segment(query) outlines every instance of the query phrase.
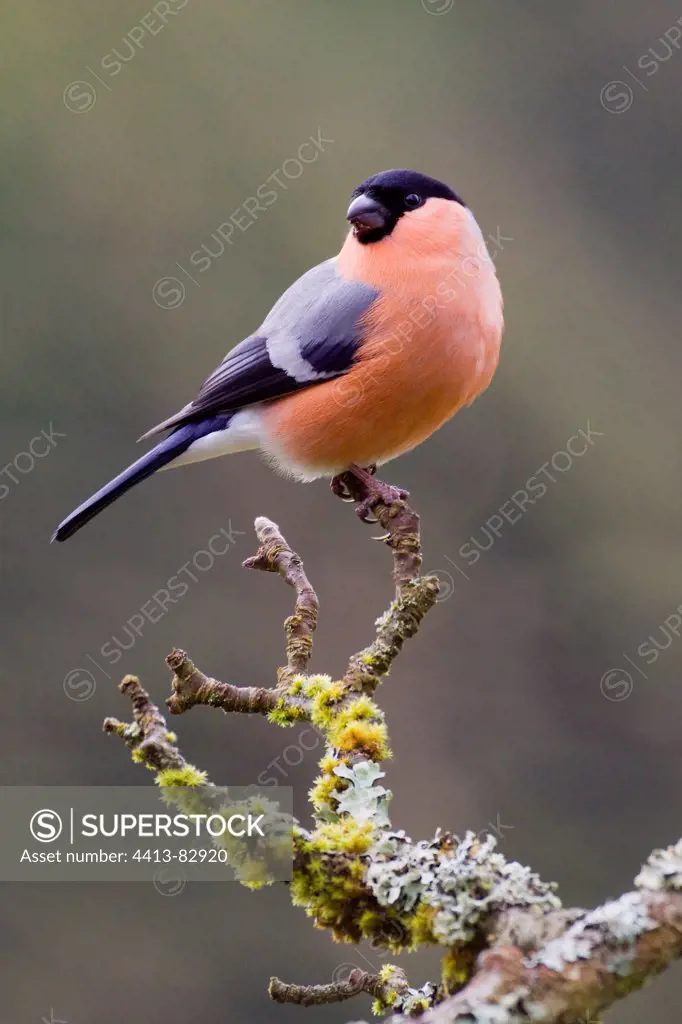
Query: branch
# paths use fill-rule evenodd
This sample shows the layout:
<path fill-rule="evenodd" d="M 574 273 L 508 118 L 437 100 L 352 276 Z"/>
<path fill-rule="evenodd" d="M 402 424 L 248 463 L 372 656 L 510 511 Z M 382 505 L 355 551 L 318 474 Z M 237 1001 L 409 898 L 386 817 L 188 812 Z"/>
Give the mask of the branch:
<path fill-rule="evenodd" d="M 124 678 L 119 687 L 120 692 L 132 701 L 134 719 L 133 723 L 125 723 L 111 717 L 104 719 L 103 732 L 118 735 L 134 753 L 135 759 L 158 771 L 164 771 L 170 769 L 184 771 L 188 766 L 175 744 L 175 736 L 168 731 L 165 720 L 135 676 L 129 675 Z"/>
<path fill-rule="evenodd" d="M 318 598 L 305 574 L 301 558 L 290 548 L 276 524 L 264 517 L 258 517 L 255 521 L 255 530 L 261 544 L 257 554 L 243 562 L 244 567 L 279 573 L 287 583 L 296 590 L 294 614 L 285 620 L 287 668 L 280 670 L 280 686 L 290 682 L 294 676 L 305 671 L 312 653 L 313 635 L 316 628 L 319 606 Z"/>
<path fill-rule="evenodd" d="M 466 988 L 420 1017 L 423 1024 L 536 1024 L 541 1021 L 568 1024 L 597 1020 L 597 1016 L 617 1001 L 643 986 L 682 954 L 682 839 L 676 846 L 652 854 L 635 882 L 638 889 L 583 915 L 561 934 L 529 956 L 517 947 L 498 944 L 479 956 L 474 975 Z M 391 1024 L 402 1024 L 404 1018 L 394 1017 Z"/>
<path fill-rule="evenodd" d="M 181 714 L 198 704 L 220 708 L 226 712 L 269 714 L 281 706 L 283 698 L 292 685 L 297 675 L 304 672 L 311 657 L 319 605 L 317 596 L 306 576 L 300 556 L 290 548 L 276 524 L 264 517 L 257 517 L 255 527 L 261 546 L 256 554 L 243 562 L 244 567 L 278 573 L 296 592 L 294 612 L 285 622 L 287 666 L 279 670 L 277 688 L 239 687 L 207 676 L 197 668 L 185 652 L 175 648 L 165 659 L 174 673 L 171 696 L 165 700 L 171 714 Z M 291 701 L 286 705 L 299 712 L 298 717 L 309 717 L 302 701 Z"/>
<path fill-rule="evenodd" d="M 413 579 L 404 583 L 398 588 L 398 595 L 388 610 L 377 622 L 377 636 L 371 645 L 351 657 L 344 679 L 355 689 L 372 694 L 399 654 L 406 639 L 415 635 L 425 615 L 436 602 L 440 585 L 436 576 Z"/>
<path fill-rule="evenodd" d="M 184 814 L 228 817 L 234 813 L 258 812 L 263 817 L 266 813 L 269 827 L 265 835 L 259 832 L 256 839 L 249 831 L 243 839 L 240 833 L 215 835 L 212 842 L 224 858 L 217 862 L 230 865 L 234 870 L 236 878 L 244 884 L 256 889 L 285 877 L 291 857 L 292 820 L 290 815 L 282 813 L 278 804 L 261 796 L 243 795 L 236 801 L 226 789 L 213 786 L 206 774 L 187 762 L 177 747 L 177 736 L 167 730 L 165 719 L 137 678 L 128 675 L 118 688 L 132 701 L 134 718 L 133 723 L 125 723 L 113 718 L 106 718 L 103 731 L 121 737 L 131 750 L 133 759 L 155 772 L 157 785 L 163 790 L 164 803 L 176 805 Z M 307 835 L 303 829 L 295 828 L 294 833 L 300 842 Z"/>
<path fill-rule="evenodd" d="M 302 1006 L 323 1005 L 347 1000 L 362 992 L 371 995 L 382 1002 L 391 997 L 393 991 L 398 991 L 407 996 L 409 987 L 403 971 L 397 968 L 390 968 L 389 972 L 373 974 L 360 969 L 352 970 L 347 978 L 327 984 L 310 986 L 288 984 L 275 977 L 271 978 L 268 991 L 274 1001 L 280 1003 L 290 1003 Z"/>
<path fill-rule="evenodd" d="M 408 639 L 416 633 L 438 594 L 438 579 L 420 576 L 419 516 L 407 505 L 407 493 L 376 480 L 369 471 L 354 467 L 333 482 L 334 492 L 355 502 L 360 519 L 380 522 L 393 557 L 394 601 L 377 621 L 374 641 L 351 657 L 342 679 L 308 673 L 319 602 L 300 561 L 274 522 L 261 517 L 254 523 L 261 547 L 244 566 L 278 574 L 295 590 L 294 611 L 285 622 L 286 660 L 272 688 L 240 687 L 204 675 L 182 650 L 176 649 L 166 658 L 173 675 L 167 706 L 176 715 L 202 703 L 229 712 L 265 714 L 270 722 L 285 727 L 304 720 L 313 724 L 325 738 L 325 753 L 311 793 L 314 827 L 310 832 L 294 824 L 293 902 L 340 941 L 367 941 L 395 953 L 435 944 L 443 949 L 441 980 L 413 990 L 401 970 L 389 964 L 376 976 L 360 970 L 326 985 L 292 985 L 272 978 L 269 990 L 274 1000 L 306 1006 L 339 1001 L 361 992 L 374 996 L 376 1013 L 393 1013 L 393 1024 L 417 1017 L 427 1024 L 597 1024 L 595 1015 L 646 982 L 682 954 L 682 844 L 652 854 L 635 882 L 636 889 L 592 911 L 562 908 L 553 884 L 499 853 L 491 835 L 482 841 L 469 831 L 461 839 L 439 830 L 432 839 L 414 842 L 391 825 L 388 810 L 391 792 L 382 785 L 382 763 L 391 756 L 384 714 L 372 698 Z M 120 687 L 133 703 L 133 723 L 106 719 L 104 730 L 121 736 L 137 760 L 155 772 L 161 786 L 207 786 L 206 775 L 185 761 L 162 715 L 136 678 L 126 677 Z"/>
<path fill-rule="evenodd" d="M 344 499 L 358 503 L 356 510 L 362 521 L 378 521 L 387 534 L 376 539 L 384 542 L 392 549 L 394 557 L 394 578 L 397 589 L 418 577 L 422 561 L 419 516 L 406 502 L 407 492 L 378 480 L 367 471 L 355 466 L 332 481 L 332 491 Z M 376 515 L 376 520 L 369 519 L 372 512 Z"/>
<path fill-rule="evenodd" d="M 171 714 L 179 715 L 199 704 L 220 708 L 225 712 L 250 713 L 266 714 L 276 708 L 279 696 L 274 689 L 250 687 L 240 687 L 208 677 L 196 667 L 187 654 L 183 650 L 175 649 L 166 657 L 166 662 L 174 674 L 172 682 L 172 694 L 166 699 L 166 704 Z"/>

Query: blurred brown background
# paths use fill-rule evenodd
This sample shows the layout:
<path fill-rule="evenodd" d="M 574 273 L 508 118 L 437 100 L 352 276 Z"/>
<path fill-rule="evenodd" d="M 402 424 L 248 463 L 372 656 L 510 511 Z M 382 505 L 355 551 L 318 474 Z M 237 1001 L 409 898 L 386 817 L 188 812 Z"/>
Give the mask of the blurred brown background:
<path fill-rule="evenodd" d="M 126 670 L 138 673 L 160 701 L 169 689 L 163 655 L 179 643 L 209 672 L 243 684 L 270 684 L 282 652 L 281 625 L 291 598 L 279 580 L 239 569 L 254 549 L 253 516 L 270 514 L 302 553 L 323 604 L 314 667 L 338 673 L 350 652 L 367 642 L 390 595 L 388 555 L 322 483 L 301 487 L 277 478 L 252 454 L 161 475 L 132 492 L 65 546 L 48 546 L 50 532 L 62 517 L 139 453 L 134 438 L 185 402 L 227 349 L 256 327 L 275 298 L 302 271 L 339 249 L 349 192 L 366 175 L 390 167 L 414 167 L 449 181 L 473 208 L 486 234 L 506 238 L 497 257 L 508 323 L 501 367 L 489 393 L 423 447 L 390 467 L 388 478 L 409 488 L 423 517 L 427 569 L 441 570 L 445 597 L 380 691 L 396 755 L 388 770 L 394 824 L 419 838 L 436 829 L 499 828 L 502 850 L 560 882 L 565 902 L 588 906 L 627 887 L 649 849 L 680 836 L 682 640 L 673 614 L 680 603 L 680 371 L 679 258 L 682 54 L 674 44 L 681 5 L 665 0 L 549 4 L 540 0 L 289 0 L 176 0 L 162 5 L 121 0 L 109 10 L 82 0 L 17 0 L 0 14 L 2 101 L 2 466 L 2 473 L 3 695 L 0 729 L 3 783 L 151 784 L 118 743 L 99 733 L 104 715 L 128 713 L 115 685 Z M 336 946 L 290 905 L 285 887 L 254 895 L 234 885 L 195 884 L 173 899 L 140 885 L 3 885 L 3 1019 L 36 1022 L 51 1012 L 72 1024 L 88 1021 L 295 1021 L 305 1011 L 270 1005 L 265 990 L 271 972 L 294 981 L 325 982 L 340 963 L 387 962 L 376 952 Z M 317 751 L 300 756 L 297 733 L 200 709 L 176 721 L 184 753 L 222 783 L 253 783 L 276 758 L 303 815 Z M 216 532 L 231 523 L 237 542 L 132 646 L 113 667 L 100 654 L 104 644 L 130 644 L 123 626 Z M 557 456 L 544 493 L 471 565 L 459 549 L 474 539 L 487 546 L 483 525 L 587 423 L 598 436 L 581 457 Z M 277 171 L 276 200 L 201 273 L 189 259 L 222 223 Z M 678 1019 L 682 980 L 679 968 L 611 1013 L 614 1023 Z M 330 143 L 295 181 L 281 167 L 318 128 Z M 338 1022 L 369 1016 L 363 997 L 351 1005 L 306 1011 L 305 1020 Z M 44 458 L 14 460 L 49 425 L 60 435 Z M 435 955 L 418 955 L 406 964 L 415 984 L 435 974 Z"/>

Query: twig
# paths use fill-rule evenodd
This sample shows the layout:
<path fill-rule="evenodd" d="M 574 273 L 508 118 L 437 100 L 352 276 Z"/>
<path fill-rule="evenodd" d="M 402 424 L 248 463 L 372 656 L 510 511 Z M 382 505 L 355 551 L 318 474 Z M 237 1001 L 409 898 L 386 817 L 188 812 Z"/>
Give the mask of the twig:
<path fill-rule="evenodd" d="M 280 695 L 273 689 L 250 687 L 240 687 L 219 681 L 207 676 L 197 668 L 185 652 L 175 648 L 166 658 L 166 662 L 174 674 L 172 682 L 172 694 L 166 699 L 166 704 L 171 714 L 179 715 L 199 704 L 220 708 L 225 712 L 266 714 L 277 706 Z"/>
<path fill-rule="evenodd" d="M 124 678 L 119 687 L 121 693 L 129 697 L 133 706 L 134 722 L 130 724 L 121 722 L 114 718 L 106 718 L 103 724 L 104 732 L 117 735 L 123 738 L 129 748 L 135 751 L 139 760 L 158 771 L 170 769 L 183 769 L 188 766 L 175 744 L 173 734 L 168 732 L 164 717 L 141 685 L 137 677 L 129 675 Z"/>
<path fill-rule="evenodd" d="M 398 595 L 387 612 L 377 620 L 377 637 L 369 646 L 351 657 L 344 678 L 355 689 L 372 694 L 381 680 L 388 672 L 392 663 L 398 656 L 405 640 L 415 635 L 425 615 L 436 602 L 439 589 L 439 582 L 436 576 L 419 578 L 403 584 L 399 587 Z"/>
<path fill-rule="evenodd" d="M 279 684 L 284 687 L 298 674 L 305 672 L 312 654 L 313 636 L 317 623 L 319 604 L 317 596 L 304 571 L 302 560 L 290 547 L 275 523 L 265 517 L 258 517 L 255 521 L 255 529 L 261 544 L 257 554 L 243 561 L 243 567 L 279 573 L 288 584 L 296 590 L 296 600 L 293 614 L 285 620 L 287 666 L 285 670 L 281 670 Z"/>
<path fill-rule="evenodd" d="M 315 985 L 299 985 L 285 983 L 275 977 L 271 977 L 268 991 L 274 1001 L 280 1003 L 290 1003 L 306 1007 L 345 1001 L 360 993 L 366 993 L 378 999 L 384 999 L 390 991 L 407 993 L 409 987 L 403 971 L 396 968 L 392 969 L 390 981 L 386 981 L 378 974 L 372 974 L 358 968 L 350 972 L 347 978 L 327 984 Z"/>

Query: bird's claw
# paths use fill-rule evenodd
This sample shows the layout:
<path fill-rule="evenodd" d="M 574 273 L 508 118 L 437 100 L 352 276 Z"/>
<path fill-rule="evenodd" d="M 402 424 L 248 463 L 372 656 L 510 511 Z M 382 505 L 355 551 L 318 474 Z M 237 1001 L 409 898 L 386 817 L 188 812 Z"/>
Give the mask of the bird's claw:
<path fill-rule="evenodd" d="M 363 468 L 355 467 L 332 478 L 330 482 L 330 486 L 333 493 L 342 500 L 346 502 L 357 502 L 351 483 L 352 480 L 364 482 L 365 486 L 366 497 L 357 503 L 356 512 L 361 520 L 369 524 L 374 524 L 379 521 L 375 514 L 377 506 L 382 505 L 389 507 L 397 502 L 403 502 L 410 496 L 408 491 L 373 478 L 376 471 L 376 464 Z"/>
<path fill-rule="evenodd" d="M 356 506 L 356 513 L 363 522 L 372 524 L 380 521 L 373 513 L 378 505 L 383 505 L 387 507 L 406 500 L 409 496 L 409 492 L 403 489 L 377 480 L 371 494 Z"/>
<path fill-rule="evenodd" d="M 330 488 L 333 494 L 341 500 L 347 503 L 352 503 L 354 499 L 348 488 L 345 478 L 346 474 L 344 473 L 333 477 L 330 481 Z"/>

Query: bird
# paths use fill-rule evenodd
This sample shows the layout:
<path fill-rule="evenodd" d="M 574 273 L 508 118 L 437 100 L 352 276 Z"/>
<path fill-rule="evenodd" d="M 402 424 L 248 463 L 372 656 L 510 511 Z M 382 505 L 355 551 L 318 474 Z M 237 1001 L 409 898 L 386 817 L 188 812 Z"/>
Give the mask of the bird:
<path fill-rule="evenodd" d="M 166 434 L 150 450 L 80 505 L 57 527 L 52 540 L 64 541 L 126 492 L 156 472 L 231 453 L 259 449 L 276 470 L 303 482 L 328 477 L 333 485 L 350 471 L 367 477 L 375 468 L 415 448 L 488 386 L 497 367 L 503 330 L 503 300 L 495 266 L 473 213 L 459 195 L 440 180 L 412 170 L 393 169 L 370 176 L 353 191 L 346 216 L 350 226 L 339 253 L 307 271 L 282 294 L 257 330 L 234 346 L 186 406 L 144 434 L 140 441 Z"/>

